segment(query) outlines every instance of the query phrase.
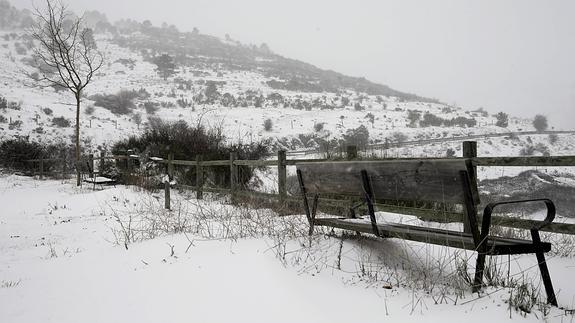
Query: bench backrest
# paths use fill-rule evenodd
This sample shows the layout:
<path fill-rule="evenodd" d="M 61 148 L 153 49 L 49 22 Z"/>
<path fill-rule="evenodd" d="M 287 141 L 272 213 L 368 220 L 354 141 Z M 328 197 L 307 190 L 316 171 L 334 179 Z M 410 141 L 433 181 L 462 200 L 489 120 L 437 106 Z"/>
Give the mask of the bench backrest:
<path fill-rule="evenodd" d="M 464 202 L 465 196 L 464 185 L 461 171 L 465 171 L 470 174 L 471 170 L 465 160 L 457 159 L 445 160 L 404 160 L 382 161 L 357 161 L 306 163 L 297 163 L 297 169 L 301 172 L 305 187 L 307 193 L 315 194 L 342 195 L 364 197 L 364 192 L 362 184 L 361 171 L 365 170 L 370 178 L 373 195 L 376 200 L 406 201 L 421 201 L 460 204 Z M 475 203 L 479 202 L 475 180 L 470 182 L 470 189 Z"/>

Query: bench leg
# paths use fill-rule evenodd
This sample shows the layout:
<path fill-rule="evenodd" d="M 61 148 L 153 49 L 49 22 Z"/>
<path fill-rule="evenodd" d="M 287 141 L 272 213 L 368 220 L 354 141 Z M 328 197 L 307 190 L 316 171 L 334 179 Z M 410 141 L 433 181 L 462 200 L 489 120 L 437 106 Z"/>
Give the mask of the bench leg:
<path fill-rule="evenodd" d="M 537 252 L 535 253 L 537 258 L 539 268 L 546 292 L 547 296 L 547 302 L 554 306 L 558 306 L 554 290 L 545 258 L 543 251 L 539 248 Z M 536 246 L 540 244 L 541 240 L 540 239 L 539 231 L 536 229 L 532 229 L 531 232 L 533 242 Z"/>
<path fill-rule="evenodd" d="M 310 237 L 313 233 L 314 227 L 314 223 L 318 200 L 318 196 L 319 195 L 315 194 L 313 203 L 311 211 L 308 200 L 306 189 L 304 184 L 302 175 L 300 170 L 297 170 L 297 175 L 299 183 L 306 215 L 310 227 L 309 230 Z"/>
<path fill-rule="evenodd" d="M 377 237 L 381 237 L 377 224 L 375 214 L 375 210 L 373 204 L 374 198 L 370 180 L 366 170 L 361 171 L 363 189 L 364 191 L 364 195 L 365 201 L 367 205 L 373 234 L 377 236 Z"/>
<path fill-rule="evenodd" d="M 473 285 L 472 288 L 472 292 L 478 292 L 481 288 L 483 285 L 483 279 L 485 264 L 486 254 L 482 252 L 479 252 L 477 257 L 476 264 L 476 268 Z"/>

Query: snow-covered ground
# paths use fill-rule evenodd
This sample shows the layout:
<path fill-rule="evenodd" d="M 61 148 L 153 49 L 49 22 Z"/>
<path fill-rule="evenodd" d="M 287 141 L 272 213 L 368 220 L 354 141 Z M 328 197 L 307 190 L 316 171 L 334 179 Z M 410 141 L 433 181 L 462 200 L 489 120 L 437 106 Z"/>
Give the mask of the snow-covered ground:
<path fill-rule="evenodd" d="M 472 275 L 474 255 L 453 249 L 391 239 L 383 240 L 358 239 L 320 230 L 311 238 L 307 237 L 304 216 L 277 217 L 271 210 L 255 210 L 227 205 L 224 200 L 197 201 L 184 192 L 173 194 L 173 211 L 163 211 L 163 194 L 146 192 L 132 187 L 116 186 L 94 191 L 87 188 L 76 188 L 71 181 L 42 180 L 2 174 L 0 184 L 0 322 L 349 322 L 354 321 L 369 322 L 419 320 L 430 322 L 479 322 L 504 320 L 566 322 L 574 319 L 571 309 L 575 308 L 575 288 L 571 280 L 575 271 L 575 260 L 552 253 L 548 255 L 550 269 L 561 309 L 535 305 L 530 313 L 519 312 L 508 305 L 521 289 L 490 287 L 479 295 L 470 293 L 469 287 L 462 283 L 462 264 L 469 263 L 468 273 Z M 518 285 L 529 281 L 541 290 L 535 256 L 498 257 L 499 276 Z M 573 241 L 559 236 L 555 244 L 565 246 Z M 390 219 L 398 216 L 381 213 L 380 217 Z M 403 217 L 392 220 L 418 221 Z"/>

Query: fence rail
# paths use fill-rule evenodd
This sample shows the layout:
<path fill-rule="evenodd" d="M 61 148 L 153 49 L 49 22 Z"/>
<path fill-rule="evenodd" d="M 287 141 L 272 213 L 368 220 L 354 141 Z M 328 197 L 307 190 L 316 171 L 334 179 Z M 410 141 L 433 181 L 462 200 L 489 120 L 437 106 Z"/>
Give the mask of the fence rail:
<path fill-rule="evenodd" d="M 300 199 L 287 194 L 287 166 L 292 166 L 304 162 L 324 162 L 326 159 L 287 159 L 285 151 L 279 151 L 276 160 L 238 160 L 233 152 L 229 160 L 219 160 L 203 161 L 200 155 L 195 161 L 185 160 L 174 160 L 171 155 L 166 158 L 151 157 L 147 160 L 160 164 L 166 165 L 167 176 L 173 178 L 174 166 L 189 166 L 196 167 L 196 186 L 178 185 L 178 187 L 195 190 L 197 199 L 201 199 L 204 192 L 226 193 L 232 195 L 232 200 L 239 196 L 268 199 L 274 200 L 282 204 L 300 205 Z M 575 166 L 575 156 L 521 157 L 477 157 L 477 142 L 463 142 L 463 157 L 449 158 L 449 160 L 458 159 L 471 160 L 474 166 L 490 167 L 497 166 L 527 166 L 531 167 L 546 166 Z M 278 167 L 278 182 L 277 193 L 266 193 L 241 190 L 238 184 L 238 166 L 259 167 Z M 445 212 L 435 212 L 431 210 L 383 204 L 376 204 L 380 210 L 390 212 L 414 215 L 424 220 L 433 221 L 461 222 L 461 214 Z M 205 187 L 203 177 L 204 172 L 203 167 L 224 166 L 230 167 L 230 188 Z M 492 220 L 495 225 L 512 228 L 529 229 L 540 221 L 493 215 Z M 139 155 L 120 155 L 95 157 L 90 156 L 86 159 L 93 169 L 94 162 L 108 160 L 125 161 L 127 170 L 133 169 L 132 161 L 141 158 Z M 561 223 L 553 223 L 542 230 L 550 232 L 575 235 L 575 224 Z M 349 207 L 348 201 L 341 201 L 330 199 L 320 199 L 323 203 L 335 208 L 345 208 Z M 48 174 L 43 169 L 43 163 L 48 162 L 57 162 L 65 159 L 41 159 L 29 160 L 30 163 L 39 163 L 40 177 Z M 383 161 L 388 160 L 419 160 L 424 159 L 443 160 L 448 158 L 378 158 Z M 348 160 L 355 156 L 356 150 L 352 148 L 348 150 Z M 170 207 L 168 198 L 165 207 Z M 169 191 L 170 187 L 166 184 L 165 189 Z M 481 222 L 481 215 L 477 218 Z M 169 198 L 169 192 L 165 195 Z"/>

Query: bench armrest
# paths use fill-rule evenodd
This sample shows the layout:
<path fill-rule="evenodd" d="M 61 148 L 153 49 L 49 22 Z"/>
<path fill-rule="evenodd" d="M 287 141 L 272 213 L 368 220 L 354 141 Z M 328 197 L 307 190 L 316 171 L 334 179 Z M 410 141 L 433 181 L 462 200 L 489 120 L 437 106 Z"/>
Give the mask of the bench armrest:
<path fill-rule="evenodd" d="M 543 199 L 536 199 L 516 200 L 497 202 L 491 203 L 486 206 L 483 213 L 480 240 L 480 246 L 478 246 L 481 251 L 485 251 L 481 246 L 486 246 L 486 242 L 490 227 L 491 223 L 491 219 L 492 213 L 495 207 L 500 205 L 517 204 L 533 202 L 544 202 L 547 208 L 547 214 L 544 220 L 534 226 L 531 230 L 539 230 L 551 223 L 555 217 L 556 209 L 554 203 L 549 199 L 541 198 Z"/>

